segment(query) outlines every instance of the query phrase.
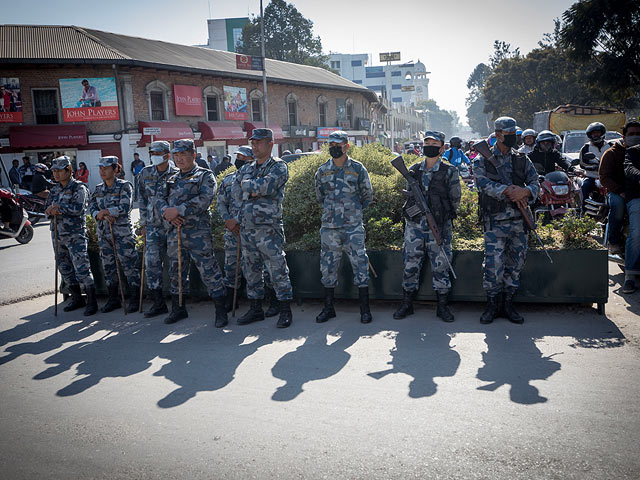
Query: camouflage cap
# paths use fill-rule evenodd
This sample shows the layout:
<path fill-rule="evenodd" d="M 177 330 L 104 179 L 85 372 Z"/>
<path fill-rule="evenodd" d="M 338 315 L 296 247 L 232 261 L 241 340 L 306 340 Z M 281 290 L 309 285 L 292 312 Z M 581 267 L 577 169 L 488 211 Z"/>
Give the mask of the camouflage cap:
<path fill-rule="evenodd" d="M 271 129 L 265 128 L 257 128 L 252 131 L 252 135 L 249 140 L 254 140 L 268 139 L 273 140 L 273 132 Z"/>
<path fill-rule="evenodd" d="M 349 139 L 348 140 L 348 135 L 345 131 L 337 130 L 338 131 L 333 131 L 328 137 L 328 142 L 332 142 L 341 143 L 345 142 L 348 143 Z"/>
<path fill-rule="evenodd" d="M 237 150 L 236 154 L 244 155 L 246 157 L 254 158 L 254 156 L 253 152 L 251 148 L 246 146 L 242 146 Z"/>
<path fill-rule="evenodd" d="M 495 131 L 501 131 L 511 133 L 516 132 L 517 128 L 516 122 L 513 118 L 504 116 L 506 117 L 501 117 L 495 120 L 494 127 Z"/>
<path fill-rule="evenodd" d="M 157 152 L 168 153 L 170 150 L 170 146 L 169 142 L 165 141 L 155 141 L 153 142 L 152 142 L 149 148 L 150 153 L 151 152 Z"/>
<path fill-rule="evenodd" d="M 119 164 L 119 160 L 117 156 L 103 156 L 105 157 L 100 157 L 98 164 L 99 167 L 116 166 L 120 165 Z"/>
<path fill-rule="evenodd" d="M 174 141 L 173 146 L 171 153 L 178 153 L 188 151 L 195 152 L 195 146 L 193 140 L 189 139 L 181 139 Z"/>
<path fill-rule="evenodd" d="M 68 156 L 64 155 L 63 156 L 57 157 L 52 163 L 51 171 L 52 170 L 62 170 L 71 165 L 70 159 Z"/>
<path fill-rule="evenodd" d="M 444 144 L 445 140 L 445 135 L 443 132 L 435 131 L 426 131 L 424 136 L 424 140 L 425 140 L 429 138 L 434 139 L 440 141 Z"/>

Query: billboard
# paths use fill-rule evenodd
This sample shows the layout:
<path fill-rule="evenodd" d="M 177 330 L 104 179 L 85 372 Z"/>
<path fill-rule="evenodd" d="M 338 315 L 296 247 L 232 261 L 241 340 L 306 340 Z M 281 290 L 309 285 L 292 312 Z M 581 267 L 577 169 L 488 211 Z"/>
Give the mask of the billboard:
<path fill-rule="evenodd" d="M 75 78 L 59 80 L 63 114 L 64 122 L 106 121 L 119 119 L 119 112 L 115 77 L 103 77 L 101 78 Z"/>
<path fill-rule="evenodd" d="M 5 122 L 18 123 L 23 121 L 20 86 L 18 78 L 0 77 L 0 122 Z"/>
<path fill-rule="evenodd" d="M 203 115 L 203 104 L 201 88 L 197 86 L 179 85 L 174 85 L 174 102 L 176 115 L 189 116 L 197 116 L 199 117 Z"/>
<path fill-rule="evenodd" d="M 248 120 L 247 98 L 246 89 L 237 87 L 223 86 L 224 96 L 224 100 L 225 120 Z"/>
<path fill-rule="evenodd" d="M 384 62 L 399 61 L 401 60 L 401 52 L 384 52 L 386 53 L 381 53 L 379 54 L 380 62 Z"/>

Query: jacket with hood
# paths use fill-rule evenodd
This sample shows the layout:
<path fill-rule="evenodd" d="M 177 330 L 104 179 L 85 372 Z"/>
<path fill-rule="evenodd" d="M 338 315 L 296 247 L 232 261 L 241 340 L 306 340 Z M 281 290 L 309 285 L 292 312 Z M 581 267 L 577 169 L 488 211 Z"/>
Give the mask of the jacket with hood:
<path fill-rule="evenodd" d="M 626 149 L 621 139 L 613 143 L 613 146 L 604 152 L 601 159 L 599 169 L 599 179 L 608 192 L 614 193 L 619 195 L 625 191 L 625 174 L 624 167 L 625 153 Z"/>

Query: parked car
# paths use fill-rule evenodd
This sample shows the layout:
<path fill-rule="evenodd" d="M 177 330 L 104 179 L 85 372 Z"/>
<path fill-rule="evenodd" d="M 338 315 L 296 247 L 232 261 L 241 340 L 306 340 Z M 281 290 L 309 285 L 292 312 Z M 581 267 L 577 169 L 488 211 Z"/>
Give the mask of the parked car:
<path fill-rule="evenodd" d="M 578 159 L 580 150 L 589 140 L 586 134 L 586 130 L 572 130 L 563 132 L 563 140 L 561 149 L 561 153 L 572 161 Z M 606 141 L 616 140 L 623 137 L 620 133 L 613 131 L 607 131 L 605 137 Z"/>

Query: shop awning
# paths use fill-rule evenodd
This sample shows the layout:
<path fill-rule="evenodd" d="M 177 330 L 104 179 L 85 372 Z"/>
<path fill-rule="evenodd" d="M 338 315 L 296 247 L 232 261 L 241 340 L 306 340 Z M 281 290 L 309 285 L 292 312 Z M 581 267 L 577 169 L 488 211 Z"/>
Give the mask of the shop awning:
<path fill-rule="evenodd" d="M 35 148 L 58 147 L 71 147 L 85 145 L 87 144 L 86 125 L 40 125 L 36 126 L 11 126 L 9 134 L 11 148 Z"/>
<path fill-rule="evenodd" d="M 242 130 L 242 126 L 229 122 L 198 122 L 198 128 L 201 133 L 201 140 L 207 141 L 208 140 L 242 140 L 247 138 L 247 134 Z"/>
<path fill-rule="evenodd" d="M 265 128 L 264 122 L 251 122 L 245 121 L 244 125 L 244 129 L 247 133 L 247 137 L 250 137 L 253 129 L 260 128 Z M 282 128 L 278 125 L 270 124 L 268 128 L 272 130 L 274 134 L 274 140 L 275 142 L 279 141 L 284 140 L 284 136 Z"/>
<path fill-rule="evenodd" d="M 159 129 L 159 133 L 153 135 L 154 141 L 160 140 L 171 141 L 188 138 L 190 139 L 194 139 L 194 134 L 190 126 L 185 122 L 166 122 L 160 121 L 144 122 L 140 121 L 139 124 L 139 132 L 143 134 L 140 140 L 141 144 L 151 143 L 151 135 L 144 135 L 144 128 L 154 128 Z"/>

